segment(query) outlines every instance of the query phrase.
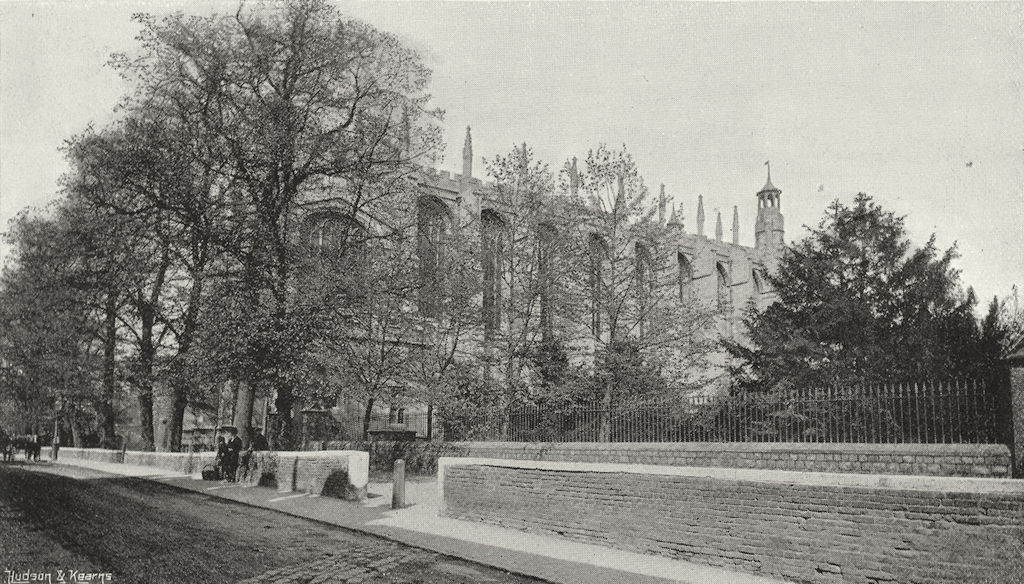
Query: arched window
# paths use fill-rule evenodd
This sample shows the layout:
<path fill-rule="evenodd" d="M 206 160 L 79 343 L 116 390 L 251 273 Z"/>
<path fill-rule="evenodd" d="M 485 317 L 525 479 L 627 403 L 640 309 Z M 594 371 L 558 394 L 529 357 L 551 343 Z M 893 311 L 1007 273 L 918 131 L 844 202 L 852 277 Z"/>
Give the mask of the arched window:
<path fill-rule="evenodd" d="M 557 255 L 558 235 L 555 227 L 549 224 L 543 223 L 538 226 L 537 238 L 538 266 L 538 282 L 540 306 L 541 329 L 544 340 L 550 340 L 553 334 L 554 288 L 556 275 L 555 264 Z"/>
<path fill-rule="evenodd" d="M 334 264 L 345 261 L 357 261 L 362 257 L 367 238 L 366 230 L 360 223 L 344 215 L 334 212 L 315 214 L 306 220 L 303 232 L 304 241 L 312 256 L 323 263 Z"/>
<path fill-rule="evenodd" d="M 754 289 L 755 294 L 763 294 L 765 289 L 764 286 L 763 276 L 760 270 L 756 269 L 752 269 L 752 278 Z"/>
<path fill-rule="evenodd" d="M 637 316 L 637 324 L 641 335 L 645 334 L 648 329 L 648 318 L 652 308 L 654 293 L 654 275 L 653 262 L 649 250 L 642 244 L 638 243 L 634 245 L 635 263 L 635 271 L 634 275 L 636 290 Z"/>
<path fill-rule="evenodd" d="M 481 215 L 482 241 L 483 287 L 483 317 L 485 334 L 489 334 L 499 329 L 501 320 L 502 280 L 505 262 L 506 226 L 497 212 L 490 210 L 484 210 Z"/>
<path fill-rule="evenodd" d="M 634 248 L 635 258 L 635 277 L 637 289 L 637 300 L 642 312 L 646 312 L 648 306 L 652 299 L 654 290 L 654 283 L 653 264 L 651 256 L 647 249 L 643 244 L 637 243 Z"/>
<path fill-rule="evenodd" d="M 589 274 L 591 299 L 591 327 L 594 335 L 600 335 L 602 323 L 601 319 L 602 307 L 605 293 L 604 266 L 608 253 L 607 245 L 599 235 L 591 235 L 589 239 Z"/>
<path fill-rule="evenodd" d="M 717 262 L 716 265 L 717 278 L 716 295 L 717 307 L 719 311 L 723 311 L 728 308 L 730 301 L 730 291 L 729 293 L 730 280 L 727 269 L 721 262 Z"/>
<path fill-rule="evenodd" d="M 439 316 L 442 300 L 444 277 L 444 245 L 451 228 L 452 218 L 446 206 L 439 198 L 426 196 L 419 199 L 417 207 L 417 240 L 421 285 L 419 297 L 419 309 L 425 316 Z"/>
<path fill-rule="evenodd" d="M 683 253 L 677 253 L 678 270 L 677 275 L 679 297 L 681 301 L 686 302 L 689 298 L 691 291 L 691 286 L 693 278 L 693 272 L 691 264 L 687 258 Z"/>

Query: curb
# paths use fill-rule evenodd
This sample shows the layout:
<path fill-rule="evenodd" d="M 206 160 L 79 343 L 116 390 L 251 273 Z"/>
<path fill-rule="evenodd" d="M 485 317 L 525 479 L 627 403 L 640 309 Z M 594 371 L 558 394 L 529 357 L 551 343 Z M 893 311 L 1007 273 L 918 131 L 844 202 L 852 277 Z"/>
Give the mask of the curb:
<path fill-rule="evenodd" d="M 549 584 L 579 584 L 580 579 L 573 580 L 553 578 L 549 575 L 494 564 L 448 550 L 442 550 L 398 537 L 348 525 L 344 525 L 286 510 L 222 496 L 217 493 L 197 490 L 145 476 L 124 475 L 86 465 L 80 465 L 73 462 L 61 461 L 56 462 L 48 461 L 52 464 L 61 464 L 83 468 L 121 478 L 156 484 L 173 489 L 180 492 L 196 494 L 215 500 L 274 512 L 297 518 L 314 522 L 318 524 L 424 551 L 517 576 L 532 579 Z M 645 584 L 666 584 L 680 582 L 676 580 L 594 566 L 595 569 L 610 572 L 616 572 L 622 575 L 622 582 Z M 574 564 L 584 566 L 588 564 L 550 557 L 550 562 L 569 566 Z M 180 473 L 182 479 L 196 480 L 192 474 Z M 500 550 L 504 549 L 486 544 L 474 544 L 479 546 Z M 509 555 L 524 553 L 508 549 Z M 346 502 L 338 498 L 338 502 Z"/>

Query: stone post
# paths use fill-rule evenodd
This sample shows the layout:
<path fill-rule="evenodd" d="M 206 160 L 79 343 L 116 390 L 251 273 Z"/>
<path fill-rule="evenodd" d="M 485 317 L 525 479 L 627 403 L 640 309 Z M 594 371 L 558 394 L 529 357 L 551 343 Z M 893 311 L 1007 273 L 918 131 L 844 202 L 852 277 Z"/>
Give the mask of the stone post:
<path fill-rule="evenodd" d="M 393 486 L 392 509 L 402 509 L 405 505 L 405 463 L 403 459 L 399 459 L 394 462 L 393 477 Z"/>
<path fill-rule="evenodd" d="M 1005 362 L 1009 369 L 1008 382 L 1005 383 L 1008 394 L 1002 403 L 1009 405 L 1009 410 L 1004 431 L 1004 436 L 1007 444 L 1011 450 L 1013 468 L 1012 473 L 1013 478 L 1024 478 L 1024 345 L 1021 345 L 1006 358 Z"/>

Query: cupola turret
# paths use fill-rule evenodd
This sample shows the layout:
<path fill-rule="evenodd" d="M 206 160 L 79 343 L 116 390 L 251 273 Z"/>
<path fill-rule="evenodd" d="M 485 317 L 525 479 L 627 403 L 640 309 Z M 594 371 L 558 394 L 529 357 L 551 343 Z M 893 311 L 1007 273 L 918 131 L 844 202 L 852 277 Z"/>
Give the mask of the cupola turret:
<path fill-rule="evenodd" d="M 770 163 L 766 162 L 768 173 L 766 184 L 757 194 L 758 202 L 758 209 L 755 227 L 755 247 L 760 250 L 780 250 L 784 245 L 784 219 L 782 215 L 780 206 L 781 190 L 772 184 L 770 173 Z"/>

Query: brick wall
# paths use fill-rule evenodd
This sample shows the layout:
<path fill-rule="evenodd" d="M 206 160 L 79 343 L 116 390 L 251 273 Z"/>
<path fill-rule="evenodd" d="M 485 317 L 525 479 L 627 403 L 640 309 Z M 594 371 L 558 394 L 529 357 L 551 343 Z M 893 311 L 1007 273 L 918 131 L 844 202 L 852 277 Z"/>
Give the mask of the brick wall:
<path fill-rule="evenodd" d="M 302 491 L 313 494 L 349 499 L 365 499 L 368 479 L 369 456 L 365 451 L 321 451 L 319 452 L 285 452 L 273 453 L 276 457 L 275 483 L 280 492 Z"/>
<path fill-rule="evenodd" d="M 937 477 L 884 476 L 732 469 L 701 469 L 612 464 L 593 464 L 460 459 L 442 459 L 439 471 L 445 515 L 550 534 L 631 551 L 661 555 L 811 583 L 849 582 L 854 583 L 901 582 L 930 583 L 1019 582 L 1024 574 L 1024 485 L 1010 480 Z"/>
<path fill-rule="evenodd" d="M 390 472 L 395 459 L 405 458 L 407 470 L 413 473 L 434 474 L 438 457 L 464 457 L 587 462 L 607 462 L 677 466 L 749 468 L 827 472 L 948 476 L 1009 477 L 1011 470 L 1010 450 L 1003 445 L 959 444 L 881 444 L 769 443 L 531 443 L 509 442 L 328 442 L 329 447 L 370 452 L 370 468 Z"/>

